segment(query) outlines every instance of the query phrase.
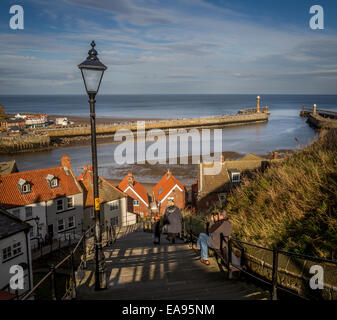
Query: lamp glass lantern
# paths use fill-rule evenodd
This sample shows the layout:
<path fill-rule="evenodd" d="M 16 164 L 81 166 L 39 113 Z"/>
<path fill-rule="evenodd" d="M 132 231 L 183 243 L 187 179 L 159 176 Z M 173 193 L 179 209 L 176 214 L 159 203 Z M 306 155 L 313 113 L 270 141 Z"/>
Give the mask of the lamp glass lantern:
<path fill-rule="evenodd" d="M 80 64 L 78 66 L 81 71 L 86 90 L 89 96 L 94 96 L 98 93 L 101 82 L 104 72 L 108 68 L 104 64 L 100 62 L 97 56 L 98 54 L 94 47 L 97 46 L 93 40 L 91 44 L 92 48 L 88 51 L 88 56 L 86 60 Z"/>

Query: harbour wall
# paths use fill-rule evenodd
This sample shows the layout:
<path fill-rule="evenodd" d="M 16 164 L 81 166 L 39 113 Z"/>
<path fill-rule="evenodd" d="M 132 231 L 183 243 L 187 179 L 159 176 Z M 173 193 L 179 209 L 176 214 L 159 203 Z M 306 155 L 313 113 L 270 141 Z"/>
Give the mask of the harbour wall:
<path fill-rule="evenodd" d="M 217 127 L 226 126 L 243 125 L 252 123 L 267 122 L 269 117 L 267 113 L 253 113 L 255 114 L 235 115 L 230 115 L 214 117 L 189 119 L 173 120 L 145 121 L 145 130 L 158 129 L 166 130 L 170 129 L 187 128 L 192 128 Z M 81 126 L 81 127 L 54 129 L 44 129 L 36 130 L 41 134 L 49 135 L 51 138 L 56 137 L 86 136 L 91 134 L 90 126 Z M 97 135 L 112 134 L 120 130 L 126 130 L 137 131 L 137 122 L 132 123 L 124 124 L 96 125 L 96 131 Z"/>
<path fill-rule="evenodd" d="M 47 150 L 51 148 L 50 144 L 51 140 L 48 135 L 22 135 L 24 136 L 2 137 L 0 139 L 0 153 L 5 154 L 17 153 L 29 151 L 38 151 Z"/>
<path fill-rule="evenodd" d="M 35 129 L 34 134 L 11 137 L 0 137 L 0 153 L 5 154 L 46 150 L 57 147 L 77 145 L 90 143 L 91 129 L 89 125 L 81 126 L 67 128 L 45 129 Z M 232 115 L 217 116 L 213 117 L 188 119 L 170 120 L 144 121 L 146 131 L 153 129 L 160 129 L 166 132 L 170 129 L 195 128 L 206 128 L 230 126 L 237 126 L 264 122 L 268 121 L 269 114 L 263 112 L 259 113 L 255 113 Z M 107 125 L 96 125 L 97 142 L 101 143 L 105 141 L 113 142 L 113 136 L 117 131 L 122 130 L 137 131 L 139 121 L 130 123 L 115 123 Z"/>

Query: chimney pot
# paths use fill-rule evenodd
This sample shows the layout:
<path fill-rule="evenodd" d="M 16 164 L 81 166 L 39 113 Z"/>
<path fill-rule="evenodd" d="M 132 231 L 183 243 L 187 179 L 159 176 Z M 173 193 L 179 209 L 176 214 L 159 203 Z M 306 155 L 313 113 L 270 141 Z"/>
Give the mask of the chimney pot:
<path fill-rule="evenodd" d="M 69 170 L 71 169 L 71 160 L 69 156 L 68 155 L 64 155 L 63 157 L 62 155 L 61 161 L 61 165 Z"/>
<path fill-rule="evenodd" d="M 133 174 L 134 173 L 130 172 L 128 174 L 128 184 L 132 186 L 134 185 L 134 181 Z"/>

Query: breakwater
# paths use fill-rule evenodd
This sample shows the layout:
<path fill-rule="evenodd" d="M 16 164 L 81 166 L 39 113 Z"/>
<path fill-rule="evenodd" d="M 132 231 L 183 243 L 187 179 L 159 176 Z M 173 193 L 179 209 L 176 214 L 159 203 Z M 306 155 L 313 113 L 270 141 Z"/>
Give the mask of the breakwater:
<path fill-rule="evenodd" d="M 145 124 L 145 130 L 158 129 L 166 130 L 170 129 L 187 128 L 221 127 L 226 126 L 244 125 L 252 123 L 267 122 L 269 115 L 266 113 L 251 113 L 253 114 L 235 115 L 228 115 L 213 117 L 188 119 L 174 120 L 146 121 Z M 75 127 L 69 128 L 36 130 L 41 134 L 49 135 L 51 137 L 63 137 L 82 136 L 86 136 L 91 134 L 90 126 L 83 126 L 79 127 Z M 122 130 L 126 130 L 137 131 L 137 122 L 133 122 L 126 124 L 120 124 L 98 125 L 96 127 L 96 132 L 98 135 L 113 134 L 117 131 Z"/>
<path fill-rule="evenodd" d="M 30 151 L 39 151 L 62 146 L 85 145 L 90 144 L 91 133 L 91 129 L 89 125 L 82 125 L 73 127 L 52 129 L 48 128 L 34 130 L 35 135 L 12 137 L 2 137 L 0 143 L 0 153 L 12 153 Z M 269 117 L 269 112 L 252 112 L 234 115 L 228 115 L 200 118 L 169 120 L 144 121 L 146 131 L 153 129 L 160 129 L 166 132 L 170 129 L 195 128 L 212 128 L 230 126 L 239 126 L 251 124 L 267 122 Z M 115 123 L 104 125 L 96 125 L 97 143 L 110 143 L 114 142 L 113 138 L 115 133 L 120 130 L 124 130 L 137 131 L 138 121 L 127 123 Z"/>
<path fill-rule="evenodd" d="M 0 153 L 5 154 L 17 153 L 21 152 L 34 151 L 38 151 L 47 150 L 51 148 L 51 140 L 50 136 L 46 135 L 22 135 L 24 136 L 2 137 L 0 139 Z"/>
<path fill-rule="evenodd" d="M 300 113 L 300 116 L 305 117 L 307 117 L 307 121 L 309 125 L 315 128 L 320 130 L 323 129 L 328 129 L 337 128 L 337 112 L 332 111 L 328 110 L 318 110 L 315 104 L 313 109 L 304 109 L 304 107 Z"/>

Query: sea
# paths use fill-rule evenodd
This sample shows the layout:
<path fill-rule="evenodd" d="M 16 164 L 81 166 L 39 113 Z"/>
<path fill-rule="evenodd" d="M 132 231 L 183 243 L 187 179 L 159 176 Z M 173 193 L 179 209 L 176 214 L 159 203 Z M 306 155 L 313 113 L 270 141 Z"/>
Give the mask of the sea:
<path fill-rule="evenodd" d="M 307 108 L 312 108 L 313 104 L 317 104 L 318 109 L 332 110 L 337 111 L 337 95 L 288 95 L 266 94 L 261 96 L 261 106 L 268 105 L 271 113 L 268 123 L 222 128 L 222 152 L 232 152 L 242 155 L 250 153 L 265 155 L 275 150 L 295 150 L 308 144 L 316 139 L 316 133 L 299 114 L 303 105 Z M 96 97 L 96 111 L 97 117 L 105 117 L 143 119 L 176 119 L 215 116 L 237 113 L 239 109 L 252 108 L 256 106 L 256 95 L 246 94 L 198 94 L 172 95 L 100 95 Z M 4 105 L 6 112 L 12 114 L 30 112 L 54 115 L 89 117 L 88 98 L 84 95 L 43 95 L 11 96 L 1 95 L 0 104 Z M 99 174 L 108 179 L 120 180 L 130 170 L 134 171 L 136 176 L 141 182 L 152 183 L 157 182 L 168 166 L 169 151 L 167 149 L 167 166 L 164 161 L 159 165 L 126 163 L 117 165 L 115 158 L 116 143 L 98 145 L 98 152 Z M 74 147 L 64 147 L 42 152 L 26 153 L 11 155 L 0 155 L 0 161 L 15 159 L 20 170 L 29 170 L 60 165 L 60 157 L 65 153 L 71 157 L 73 171 L 79 176 L 83 165 L 91 163 L 91 153 L 90 146 L 78 146 Z M 197 177 L 197 168 L 184 165 L 170 166 L 172 172 L 186 184 L 192 183 Z M 195 154 L 189 145 L 189 155 Z M 147 147 L 152 143 L 145 143 Z M 162 142 L 168 146 L 167 141 Z"/>

